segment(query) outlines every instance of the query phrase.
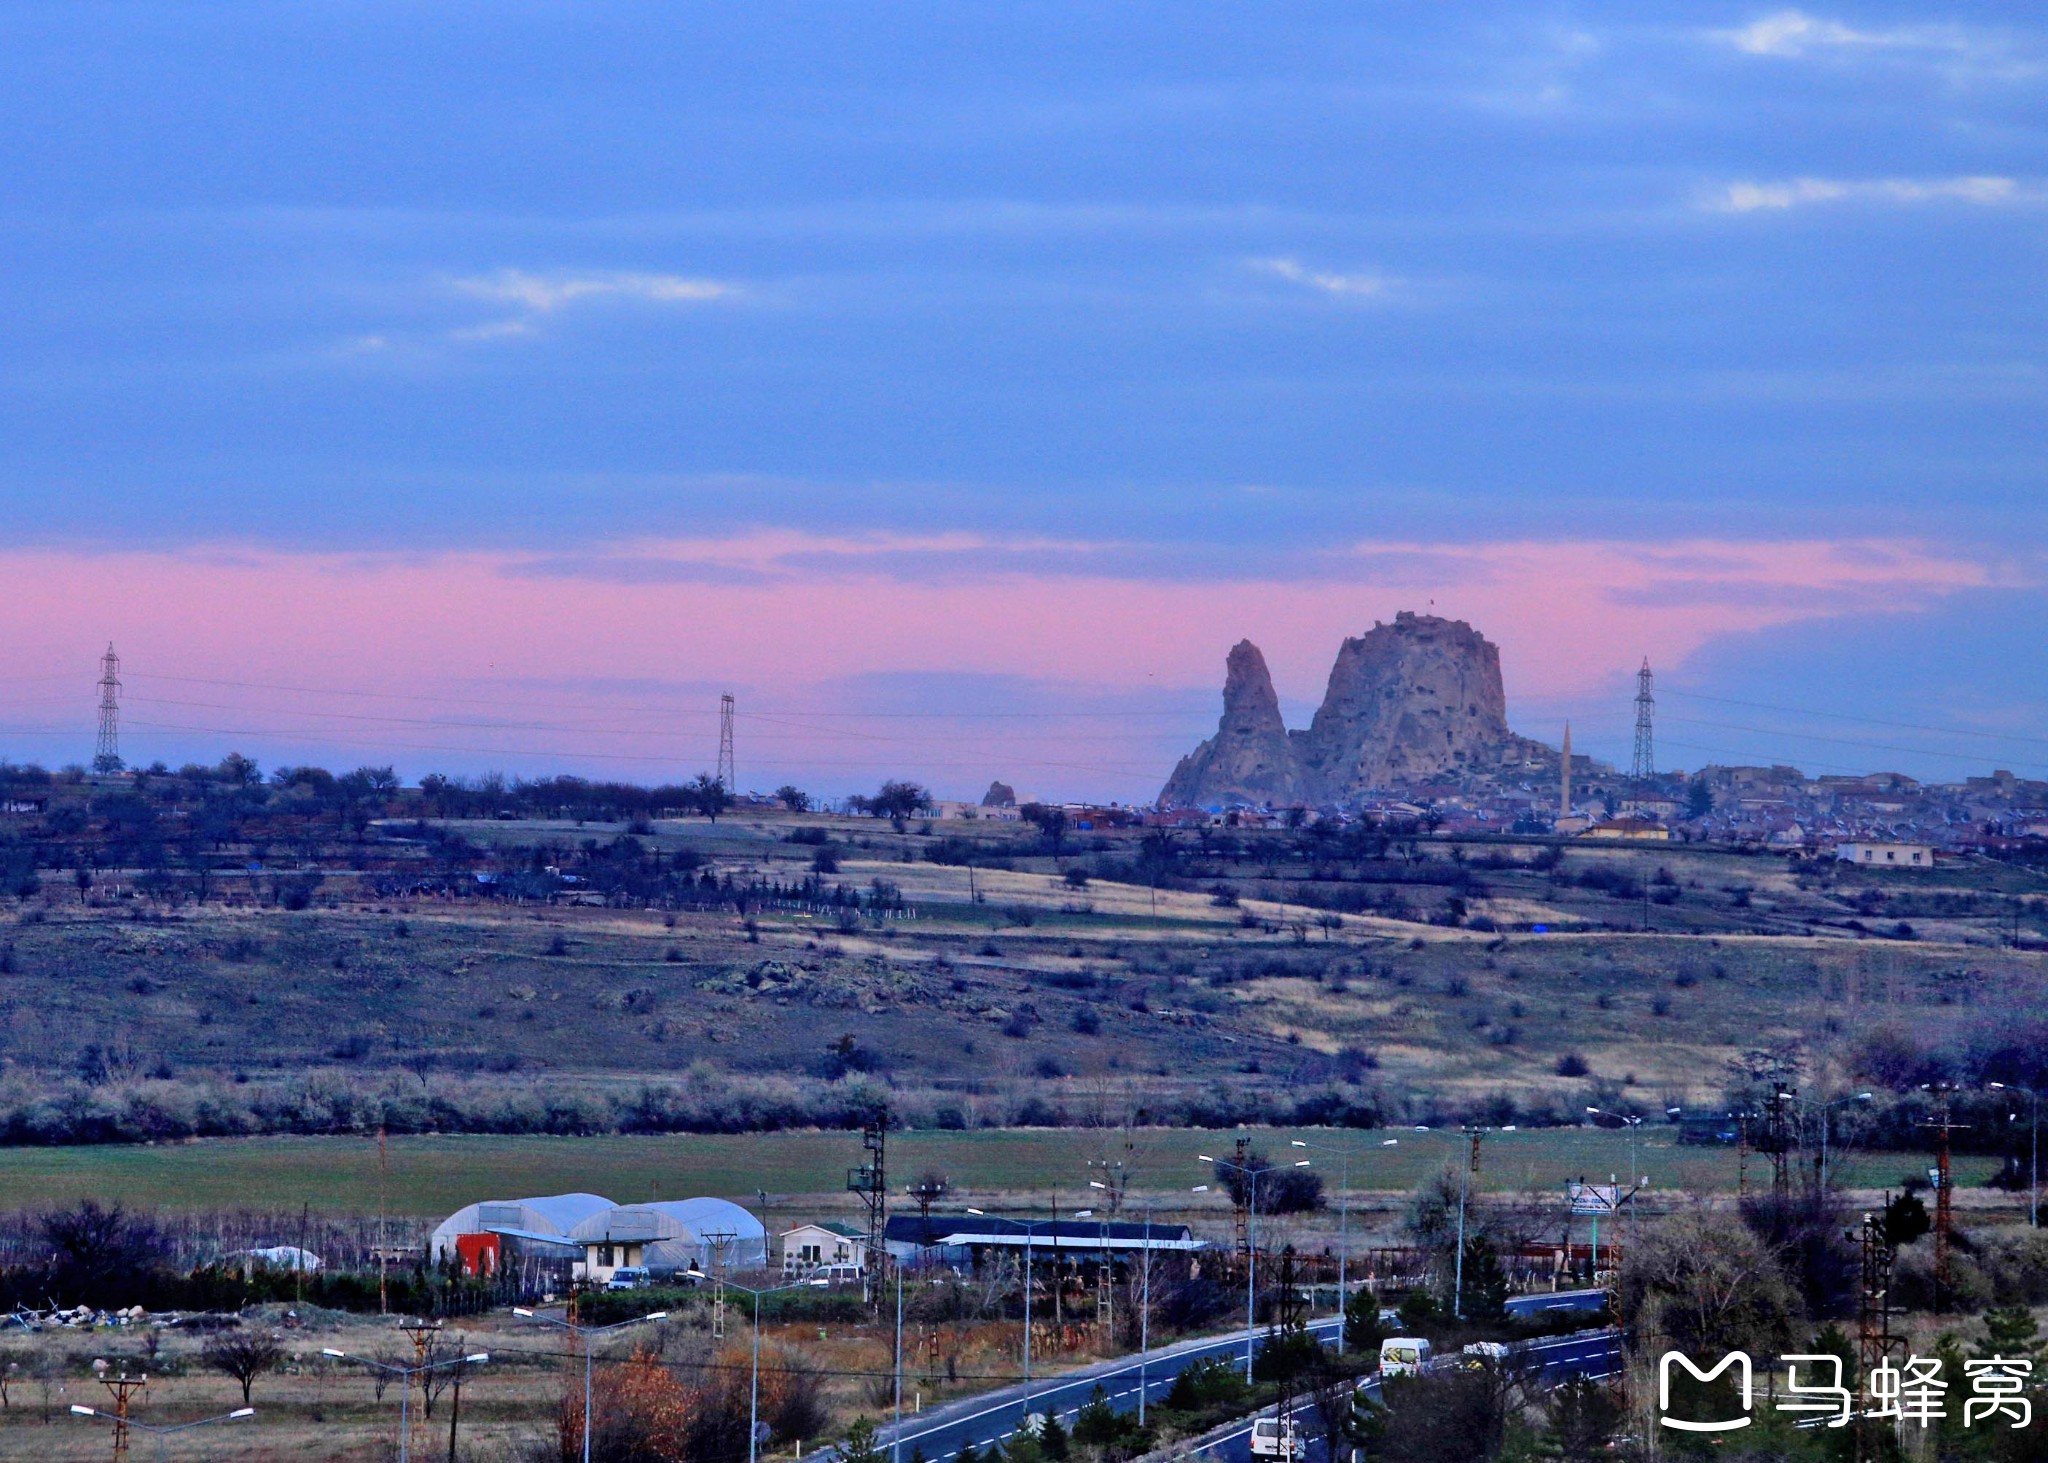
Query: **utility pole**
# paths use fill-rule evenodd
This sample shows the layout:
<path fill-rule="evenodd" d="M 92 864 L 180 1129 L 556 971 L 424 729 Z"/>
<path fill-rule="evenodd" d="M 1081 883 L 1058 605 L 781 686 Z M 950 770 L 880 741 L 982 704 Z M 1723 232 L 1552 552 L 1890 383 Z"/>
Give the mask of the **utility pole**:
<path fill-rule="evenodd" d="M 734 718 L 735 698 L 730 692 L 721 695 L 720 712 L 720 739 L 715 776 L 728 794 L 736 793 L 736 778 L 734 746 Z"/>
<path fill-rule="evenodd" d="M 119 752 L 118 724 L 119 716 L 118 698 L 122 685 L 119 676 L 119 659 L 111 641 L 101 661 L 102 674 L 99 685 L 98 729 L 93 767 L 95 771 L 106 773 L 120 771 L 123 765 Z M 124 1440 L 121 1446 L 125 1448 L 126 1424 L 117 1424 L 117 1437 Z"/>
<path fill-rule="evenodd" d="M 400 1329 L 411 1341 L 415 1355 L 415 1364 L 411 1373 L 401 1379 L 402 1385 L 409 1387 L 417 1380 L 422 1393 L 420 1410 L 411 1415 L 407 1448 L 409 1452 L 417 1446 L 424 1456 L 424 1442 L 416 1435 L 424 1430 L 426 1411 L 429 1363 L 436 1339 L 443 1323 L 439 1320 L 401 1318 Z"/>
<path fill-rule="evenodd" d="M 130 1417 L 131 1394 L 146 1388 L 148 1384 L 147 1374 L 131 1379 L 124 1372 L 114 1378 L 100 1378 L 100 1384 L 113 1394 L 115 1401 L 114 1411 L 111 1420 L 113 1424 L 113 1457 L 117 1463 L 124 1463 L 129 1455 Z"/>

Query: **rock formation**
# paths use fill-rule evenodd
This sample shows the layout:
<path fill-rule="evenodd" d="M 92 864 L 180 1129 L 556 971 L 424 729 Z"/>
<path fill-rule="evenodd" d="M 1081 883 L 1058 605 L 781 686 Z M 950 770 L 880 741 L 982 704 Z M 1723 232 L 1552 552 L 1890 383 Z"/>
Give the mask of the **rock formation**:
<path fill-rule="evenodd" d="M 1450 772 L 1473 771 L 1529 756 L 1534 746 L 1508 730 L 1498 648 L 1464 622 L 1405 612 L 1340 646 L 1322 704 L 1307 731 L 1286 731 L 1262 655 L 1248 640 L 1231 650 L 1219 733 L 1182 760 L 1160 796 L 1162 805 L 1295 804 L 1331 805 L 1352 802 L 1369 790 L 1403 788 Z"/>
<path fill-rule="evenodd" d="M 1164 805 L 1283 804 L 1300 800 L 1303 788 L 1303 767 L 1283 721 L 1266 662 L 1258 648 L 1246 639 L 1229 652 L 1223 697 L 1224 707 L 1217 734 L 1180 761 L 1159 799 Z"/>
<path fill-rule="evenodd" d="M 1008 808 L 1016 806 L 1016 793 L 1011 786 L 1001 781 L 992 781 L 979 806 L 986 808 Z"/>

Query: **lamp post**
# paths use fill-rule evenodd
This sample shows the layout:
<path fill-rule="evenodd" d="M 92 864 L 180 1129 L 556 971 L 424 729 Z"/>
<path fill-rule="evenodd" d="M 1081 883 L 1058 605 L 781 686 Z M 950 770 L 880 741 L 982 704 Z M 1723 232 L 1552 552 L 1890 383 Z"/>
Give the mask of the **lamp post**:
<path fill-rule="evenodd" d="M 758 1456 L 760 1348 L 761 1322 L 761 1300 L 765 1295 L 805 1288 L 803 1282 L 764 1287 L 751 1287 L 729 1279 L 721 1281 L 729 1288 L 738 1289 L 751 1295 L 753 1301 L 752 1372 L 750 1391 L 749 1463 L 754 1463 Z M 897 1390 L 899 1432 L 900 1424 L 901 1359 L 900 1352 L 901 1296 L 899 1271 Z"/>
<path fill-rule="evenodd" d="M 1197 1154 L 1198 1159 L 1217 1168 L 1235 1171 L 1242 1177 L 1246 1188 L 1250 1221 L 1247 1228 L 1247 1326 L 1245 1359 L 1247 1384 L 1252 1381 L 1256 1325 L 1255 1316 L 1255 1285 L 1257 1242 L 1256 1228 L 1259 1175 L 1267 1171 L 1205 1155 Z M 1210 1185 L 1194 1186 L 1193 1192 L 1208 1192 Z M 1309 1159 L 1296 1162 L 1295 1167 L 1309 1167 Z"/>
<path fill-rule="evenodd" d="M 450 1366 L 480 1364 L 490 1361 L 489 1352 L 479 1352 L 467 1356 L 427 1362 L 410 1367 L 345 1352 L 331 1348 L 322 1348 L 322 1355 L 333 1359 L 349 1361 L 385 1372 L 401 1379 L 400 1463 L 409 1463 L 409 1402 L 413 1380 L 437 1369 Z M 587 1424 L 587 1396 L 586 1392 L 586 1428 Z"/>
<path fill-rule="evenodd" d="M 1350 1150 L 1298 1140 L 1290 1140 L 1290 1147 L 1335 1154 L 1340 1160 L 1339 1196 L 1340 1206 L 1340 1231 L 1338 1297 L 1337 1307 L 1340 1320 L 1340 1350 L 1343 1346 L 1342 1331 L 1342 1320 L 1348 1300 L 1347 1286 L 1348 1258 L 1348 1203 Z M 1398 1146 L 1398 1139 L 1389 1139 L 1382 1142 L 1381 1147 Z"/>
<path fill-rule="evenodd" d="M 1830 1118 L 1834 1109 L 1860 1103 L 1870 1103 L 1873 1099 L 1873 1093 L 1866 1091 L 1843 1098 L 1816 1104 L 1820 1110 L 1821 1126 L 1820 1182 L 1822 1191 L 1826 1191 L 1829 1179 Z M 2000 1084 L 1990 1084 L 1995 1087 Z"/>
<path fill-rule="evenodd" d="M 2039 1228 L 2038 1128 L 2039 1110 L 2039 1093 L 2033 1089 L 2018 1085 L 1993 1082 L 1986 1085 L 1993 1090 L 2010 1090 L 2024 1093 L 2030 1098 L 2031 1110 L 2030 1154 L 2030 1200 L 2029 1211 L 2031 1227 Z"/>
<path fill-rule="evenodd" d="M 584 1463 L 590 1463 L 593 1424 L 592 1342 L 594 1338 L 636 1325 L 660 1321 L 667 1317 L 668 1312 L 660 1311 L 603 1326 L 591 1327 L 521 1307 L 513 1307 L 513 1314 L 523 1319 L 555 1326 L 568 1332 L 582 1347 L 585 1361 L 581 1456 Z"/>
<path fill-rule="evenodd" d="M 140 1430 L 156 1438 L 156 1455 L 160 1461 L 165 1455 L 166 1440 L 170 1435 L 209 1425 L 248 1418 L 255 1415 L 254 1407 L 244 1407 L 222 1415 L 179 1424 L 163 1425 L 140 1422 L 131 1417 L 123 1418 L 86 1405 L 72 1404 L 69 1410 L 72 1415 L 99 1419 L 121 1427 Z"/>
<path fill-rule="evenodd" d="M 1032 1334 L 1033 1246 L 1036 1228 L 1042 1224 L 1058 1222 L 1056 1218 L 1051 1220 L 1013 1220 L 1008 1222 L 1022 1225 L 1026 1231 L 1024 1285 L 1023 1354 L 1023 1416 L 1028 1420 L 1032 1386 Z M 987 1217 L 984 1210 L 969 1207 L 965 1212 L 978 1217 Z M 1054 1246 L 1057 1252 L 1057 1235 Z"/>
<path fill-rule="evenodd" d="M 1470 1182 L 1472 1175 L 1472 1151 L 1468 1148 L 1461 1172 L 1454 1275 L 1454 1318 L 1462 1322 L 1463 1278 L 1465 1252 L 1466 1219 Z M 1459 1136 L 1476 1139 L 1485 1129 L 1462 1128 Z M 1445 1137 L 1426 1125 L 1415 1125 L 1412 1131 Z M 1502 1132 L 1517 1132 L 1517 1125 L 1507 1125 L 1498 1130 Z M 1396 1146 L 1399 1140 L 1391 1140 L 1381 1146 Z"/>

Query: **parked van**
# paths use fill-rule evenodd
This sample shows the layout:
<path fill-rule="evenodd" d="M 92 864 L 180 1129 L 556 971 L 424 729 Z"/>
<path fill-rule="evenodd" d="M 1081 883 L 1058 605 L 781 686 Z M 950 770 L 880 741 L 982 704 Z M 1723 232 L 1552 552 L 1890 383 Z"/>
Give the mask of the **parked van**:
<path fill-rule="evenodd" d="M 647 1268 L 639 1266 L 621 1266 L 614 1270 L 604 1286 L 607 1291 L 623 1291 L 644 1288 L 651 1284 L 651 1276 Z"/>
<path fill-rule="evenodd" d="M 1286 1463 L 1296 1463 L 1306 1457 L 1306 1441 L 1292 1416 L 1286 1417 L 1260 1418 L 1254 1421 L 1250 1438 L 1250 1452 L 1253 1457 L 1279 1459 Z"/>
<path fill-rule="evenodd" d="M 1433 1351 L 1430 1341 L 1421 1338 L 1391 1337 L 1383 1341 L 1380 1354 L 1380 1372 L 1383 1377 L 1419 1375 L 1427 1369 L 1432 1359 Z"/>

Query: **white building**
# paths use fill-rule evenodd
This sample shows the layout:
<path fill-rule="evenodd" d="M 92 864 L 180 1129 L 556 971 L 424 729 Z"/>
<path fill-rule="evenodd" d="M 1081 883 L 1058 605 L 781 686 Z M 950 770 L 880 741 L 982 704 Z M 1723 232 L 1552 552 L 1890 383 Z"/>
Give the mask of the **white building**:
<path fill-rule="evenodd" d="M 855 1274 L 864 1272 L 867 1252 L 865 1232 L 840 1220 L 797 1225 L 781 1235 L 782 1269 L 785 1275 L 800 1276 L 837 1266 L 850 1266 Z"/>
<path fill-rule="evenodd" d="M 1834 852 L 1837 859 L 1853 863 L 1861 867 L 1911 868 L 1931 868 L 1935 862 L 1935 851 L 1930 845 L 1893 842 L 1846 842 L 1836 845 Z"/>

